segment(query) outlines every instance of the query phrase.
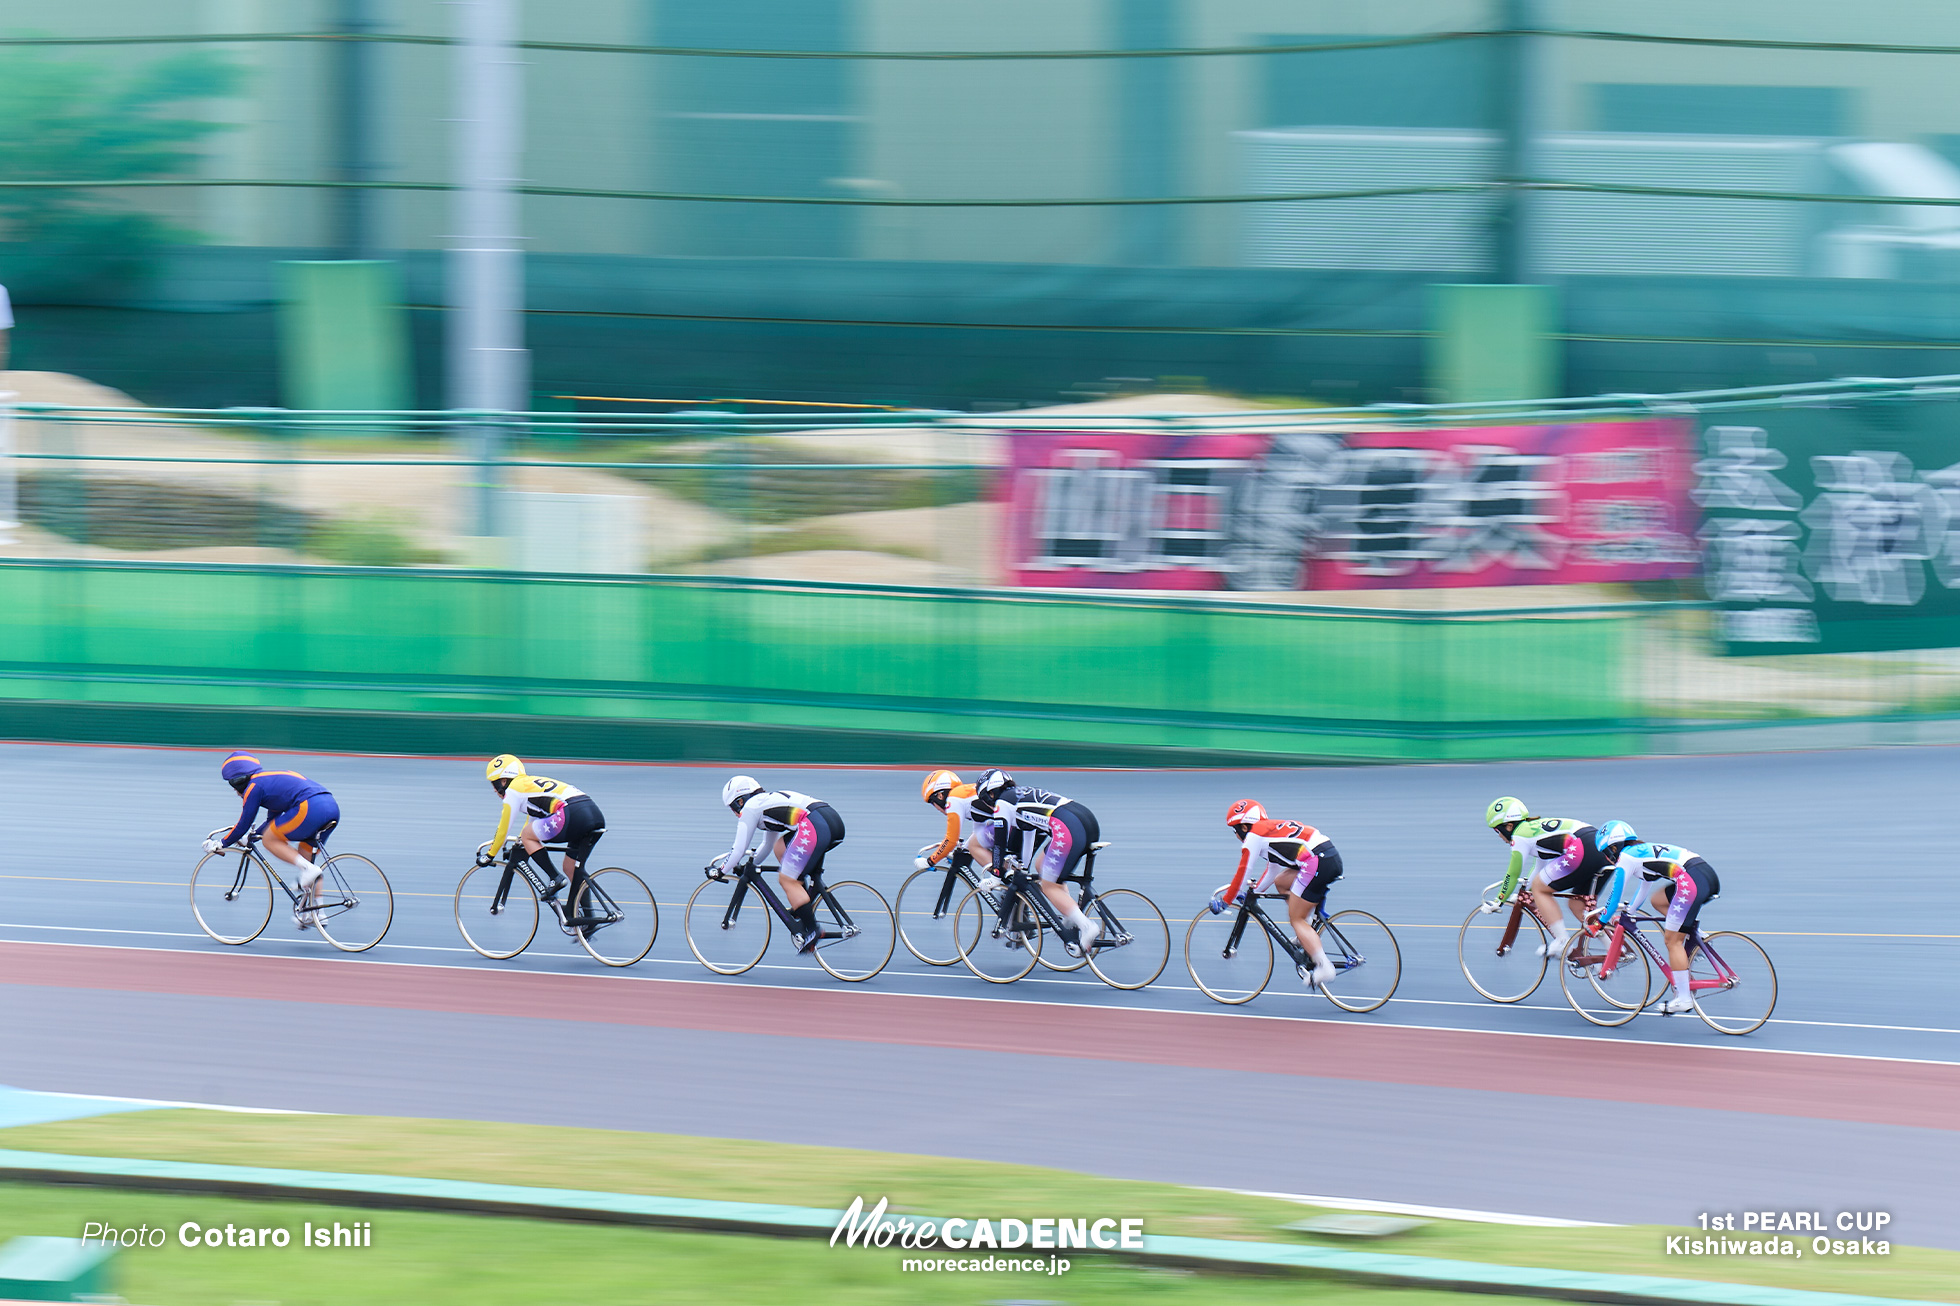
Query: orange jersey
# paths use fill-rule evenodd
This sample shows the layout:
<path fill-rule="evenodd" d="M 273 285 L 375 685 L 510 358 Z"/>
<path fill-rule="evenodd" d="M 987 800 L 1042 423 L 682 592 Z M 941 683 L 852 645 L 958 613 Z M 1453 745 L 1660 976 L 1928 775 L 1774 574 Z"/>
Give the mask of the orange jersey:
<path fill-rule="evenodd" d="M 963 826 L 972 826 L 970 803 L 976 792 L 976 785 L 968 783 L 955 786 L 949 793 L 945 809 L 946 819 L 946 832 L 941 844 L 934 849 L 927 859 L 933 862 L 938 862 L 950 854 L 960 843 Z"/>

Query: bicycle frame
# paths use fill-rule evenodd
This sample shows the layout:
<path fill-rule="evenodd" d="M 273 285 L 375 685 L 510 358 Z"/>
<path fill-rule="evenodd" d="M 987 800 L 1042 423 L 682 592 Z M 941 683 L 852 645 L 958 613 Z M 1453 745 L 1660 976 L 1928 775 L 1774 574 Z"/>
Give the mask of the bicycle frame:
<path fill-rule="evenodd" d="M 576 905 L 558 898 L 544 899 L 548 886 L 537 872 L 528 852 L 518 843 L 513 843 L 504 855 L 505 869 L 491 904 L 491 915 L 500 914 L 505 906 L 516 875 L 521 874 L 530 885 L 535 895 L 564 922 Z M 584 923 L 586 928 L 595 929 L 618 921 L 624 916 L 618 905 L 590 875 L 586 874 L 580 884 L 580 891 L 586 895 L 589 903 L 601 909 L 597 917 Z M 566 844 L 542 844 L 538 852 L 549 855 L 568 855 Z M 564 896 L 569 897 L 569 887 Z"/>
<path fill-rule="evenodd" d="M 720 878 L 737 880 L 737 886 L 723 915 L 722 924 L 725 929 L 739 917 L 745 897 L 751 891 L 757 893 L 771 911 L 793 935 L 803 931 L 800 923 L 767 883 L 765 872 L 779 872 L 779 867 L 747 865 L 734 872 L 721 872 Z M 843 930 L 825 930 L 819 921 L 818 942 L 856 937 L 861 931 L 824 883 L 821 869 L 806 876 L 812 903 L 822 901 L 836 916 Z"/>
<path fill-rule="evenodd" d="M 1510 901 L 1511 911 L 1496 950 L 1496 956 L 1506 956 L 1515 944 L 1525 914 L 1529 913 L 1542 926 L 1550 930 L 1552 922 L 1547 922 L 1539 913 L 1527 881 L 1520 884 Z M 1592 895 L 1565 893 L 1554 893 L 1553 898 L 1560 901 L 1576 901 L 1582 904 L 1584 912 L 1592 910 L 1596 903 Z M 1486 893 L 1499 886 L 1494 883 L 1486 888 Z"/>
<path fill-rule="evenodd" d="M 1036 891 L 1039 874 L 1003 852 L 996 861 L 995 872 L 1006 886 L 993 906 L 1000 928 L 1011 929 L 1010 916 L 1016 903 L 1027 903 L 1035 915 L 1050 929 L 1059 932 L 1067 924 L 1043 892 Z M 1082 886 L 1081 901 L 1085 911 L 1100 903 L 1093 886 L 1095 849 L 1086 852 L 1078 873 L 1062 877 L 1057 883 L 1077 882 Z M 1104 909 L 1105 932 L 1097 937 L 1093 949 L 1098 952 L 1127 944 L 1133 939 L 1115 916 Z"/>
<path fill-rule="evenodd" d="M 1281 900 L 1289 895 L 1282 893 L 1257 894 L 1247 891 L 1241 900 L 1239 919 L 1228 938 L 1224 957 L 1235 956 L 1247 920 L 1256 920 L 1297 967 L 1307 967 L 1308 959 L 1304 950 L 1290 929 L 1282 932 L 1277 922 L 1258 905 L 1260 899 Z M 1339 971 L 1354 969 L 1366 963 L 1364 958 L 1331 922 L 1323 904 L 1314 904 L 1314 911 L 1307 924 L 1318 933 L 1324 929 L 1339 946 L 1340 956 L 1336 956 L 1328 949 L 1328 960 Z"/>
<path fill-rule="evenodd" d="M 1641 926 L 1652 924 L 1665 926 L 1665 917 L 1648 913 L 1623 913 L 1615 924 L 1606 953 L 1600 958 L 1603 976 L 1611 974 L 1623 952 L 1624 939 L 1630 935 L 1647 955 L 1650 963 L 1663 974 L 1671 974 L 1672 966 L 1664 947 L 1656 943 Z M 1716 978 L 1690 981 L 1690 993 L 1696 993 L 1716 989 L 1726 990 L 1734 988 L 1739 981 L 1736 973 L 1707 942 L 1698 927 L 1683 946 L 1690 960 L 1697 951 L 1707 958 L 1716 972 Z M 1661 985 L 1655 1001 L 1665 996 L 1669 986 Z M 1572 959 L 1581 964 L 1592 961 L 1592 956 Z M 1633 923 L 1629 929 L 1629 915 Z"/>
<path fill-rule="evenodd" d="M 253 835 L 233 848 L 239 855 L 232 887 L 226 895 L 226 901 L 234 901 L 243 891 L 247 876 L 254 865 L 258 866 L 289 900 L 291 907 L 334 915 L 358 905 L 358 900 L 341 885 L 329 866 L 322 865 L 324 873 L 316 887 L 317 899 L 311 906 L 306 905 L 305 893 L 286 882 L 280 870 L 280 859 L 267 855 L 257 835 Z M 325 841 L 323 837 L 314 842 L 316 864 L 326 863 Z M 327 892 L 331 882 L 339 896 L 328 898 Z"/>

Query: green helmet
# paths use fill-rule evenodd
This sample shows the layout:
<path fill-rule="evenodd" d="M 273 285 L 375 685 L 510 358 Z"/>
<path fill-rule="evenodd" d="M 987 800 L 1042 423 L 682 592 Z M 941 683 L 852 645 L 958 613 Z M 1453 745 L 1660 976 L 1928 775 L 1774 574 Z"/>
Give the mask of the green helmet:
<path fill-rule="evenodd" d="M 1520 799 L 1508 797 L 1501 797 L 1490 804 L 1487 810 L 1487 825 L 1494 830 L 1505 824 L 1525 821 L 1530 819 L 1530 813 Z"/>

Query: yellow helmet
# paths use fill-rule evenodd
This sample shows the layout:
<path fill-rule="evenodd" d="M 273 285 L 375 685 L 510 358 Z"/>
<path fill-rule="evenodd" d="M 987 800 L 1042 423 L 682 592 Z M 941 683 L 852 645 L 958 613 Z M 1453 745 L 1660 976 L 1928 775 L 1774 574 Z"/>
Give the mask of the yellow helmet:
<path fill-rule="evenodd" d="M 959 776 L 950 770 L 940 769 L 930 773 L 922 783 L 922 798 L 927 803 L 943 807 L 947 796 L 954 787 L 960 784 Z"/>
<path fill-rule="evenodd" d="M 486 767 L 486 780 L 494 783 L 500 780 L 508 781 L 526 775 L 524 763 L 515 756 L 504 754 L 491 759 Z"/>

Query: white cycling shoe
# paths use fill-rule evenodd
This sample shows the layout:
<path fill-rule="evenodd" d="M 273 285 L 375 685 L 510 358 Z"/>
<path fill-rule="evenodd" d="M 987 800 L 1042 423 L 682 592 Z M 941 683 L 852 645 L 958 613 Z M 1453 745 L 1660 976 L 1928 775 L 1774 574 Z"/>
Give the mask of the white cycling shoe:
<path fill-rule="evenodd" d="M 1564 956 L 1571 944 L 1571 935 L 1567 937 L 1548 941 L 1537 950 L 1538 955 L 1549 960 L 1555 960 Z"/>
<path fill-rule="evenodd" d="M 1078 945 L 1085 954 L 1090 950 L 1102 932 L 1102 924 L 1098 921 L 1085 918 L 1084 926 L 1078 927 Z"/>
<path fill-rule="evenodd" d="M 317 923 L 317 909 L 298 908 L 296 907 L 293 912 L 294 923 L 299 930 L 306 930 L 314 927 Z"/>
<path fill-rule="evenodd" d="M 1668 999 L 1662 1006 L 1662 1011 L 1667 1014 L 1684 1014 L 1694 1011 L 1695 1007 L 1691 997 L 1677 995 Z"/>
<path fill-rule="evenodd" d="M 997 892 L 1003 888 L 1003 881 L 997 876 L 989 875 L 978 881 L 977 889 L 983 892 Z"/>
<path fill-rule="evenodd" d="M 1331 963 L 1323 959 L 1320 965 L 1310 968 L 1302 964 L 1296 968 L 1304 983 L 1312 987 L 1319 987 L 1334 979 L 1338 971 Z"/>

